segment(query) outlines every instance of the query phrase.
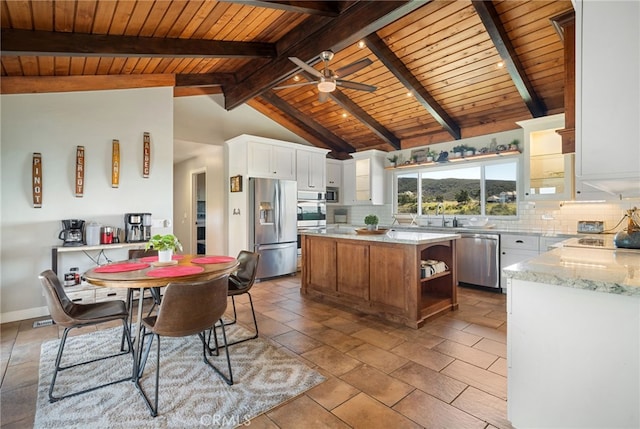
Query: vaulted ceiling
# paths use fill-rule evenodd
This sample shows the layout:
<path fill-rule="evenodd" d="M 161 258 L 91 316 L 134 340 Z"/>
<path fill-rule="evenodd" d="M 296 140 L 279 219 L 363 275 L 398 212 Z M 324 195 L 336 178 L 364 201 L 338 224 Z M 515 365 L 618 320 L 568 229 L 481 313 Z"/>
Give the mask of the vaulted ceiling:
<path fill-rule="evenodd" d="M 386 151 L 443 142 L 517 128 L 515 121 L 564 112 L 564 53 L 561 31 L 553 24 L 555 19 L 572 12 L 571 0 L 415 1 L 124 1 L 2 0 L 1 5 L 1 66 L 0 90 L 3 94 L 129 88 L 155 86 L 175 86 L 175 96 L 223 92 L 227 110 L 246 103 L 315 145 L 332 150 L 333 157 L 344 158 L 351 152 L 374 148 Z M 343 78 L 377 87 L 371 92 L 339 86 L 321 101 L 316 84 L 298 85 L 317 78 L 288 59 L 293 56 L 322 72 L 321 52 L 327 50 L 336 53 L 328 67 L 334 71 L 354 62 L 369 59 L 371 63 Z"/>

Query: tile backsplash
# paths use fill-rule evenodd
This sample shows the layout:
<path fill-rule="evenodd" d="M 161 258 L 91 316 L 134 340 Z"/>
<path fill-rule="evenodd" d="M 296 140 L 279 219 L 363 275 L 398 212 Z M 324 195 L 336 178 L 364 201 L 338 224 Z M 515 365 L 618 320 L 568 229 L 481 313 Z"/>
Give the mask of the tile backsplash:
<path fill-rule="evenodd" d="M 519 202 L 519 215 L 517 220 L 490 219 L 490 223 L 496 225 L 497 229 L 520 231 L 528 231 L 546 233 L 576 234 L 577 221 L 588 220 L 600 220 L 605 222 L 605 232 L 616 232 L 626 228 L 627 221 L 620 222 L 627 210 L 640 205 L 639 199 L 616 202 L 597 203 L 575 202 Z M 393 221 L 392 209 L 394 208 L 390 205 L 369 206 L 365 205 L 351 206 L 343 206 L 327 205 L 327 220 L 328 224 L 335 223 L 334 214 L 336 209 L 346 209 L 347 215 L 346 223 L 354 225 L 363 225 L 365 216 L 369 214 L 376 214 L 380 220 L 380 225 L 391 225 Z M 434 222 L 435 218 L 432 214 L 429 218 L 425 216 L 417 220 L 419 224 L 425 225 L 428 219 Z"/>

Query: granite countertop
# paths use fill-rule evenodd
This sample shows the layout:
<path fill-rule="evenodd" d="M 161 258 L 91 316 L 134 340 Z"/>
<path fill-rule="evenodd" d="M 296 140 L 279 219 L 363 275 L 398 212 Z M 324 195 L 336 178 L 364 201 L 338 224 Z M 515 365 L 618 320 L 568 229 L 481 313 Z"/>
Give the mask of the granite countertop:
<path fill-rule="evenodd" d="M 396 224 L 389 226 L 380 226 L 380 228 L 386 228 L 399 231 L 415 231 L 429 233 L 451 233 L 455 234 L 462 233 L 506 234 L 530 235 L 534 236 L 566 238 L 575 237 L 580 234 L 574 233 L 554 233 L 537 230 L 519 229 L 506 229 L 492 226 L 484 227 L 473 227 L 469 226 L 451 227 L 416 225 L 411 225 Z M 356 229 L 364 227 L 364 225 L 346 224 L 337 224 L 327 224 L 327 229 L 331 231 L 341 230 L 352 231 Z"/>
<path fill-rule="evenodd" d="M 640 296 L 640 250 L 574 247 L 560 247 L 523 262 L 506 267 L 503 272 L 506 277 L 516 279 L 554 285 L 623 295 Z"/>
<path fill-rule="evenodd" d="M 309 235 L 316 235 L 331 238 L 346 239 L 375 242 L 399 244 L 408 244 L 415 245 L 446 241 L 460 238 L 460 235 L 453 233 L 433 233 L 413 231 L 405 231 L 389 230 L 384 234 L 358 234 L 353 230 L 345 230 L 345 232 L 339 233 L 309 232 L 304 234 Z"/>

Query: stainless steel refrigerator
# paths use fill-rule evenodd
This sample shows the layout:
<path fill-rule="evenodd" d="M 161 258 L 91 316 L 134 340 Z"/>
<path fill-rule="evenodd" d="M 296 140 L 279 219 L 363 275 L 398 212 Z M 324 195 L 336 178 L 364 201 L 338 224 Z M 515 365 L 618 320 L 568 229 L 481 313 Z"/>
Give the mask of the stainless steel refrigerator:
<path fill-rule="evenodd" d="M 297 185 L 296 181 L 258 178 L 249 178 L 249 196 L 251 205 L 250 228 L 250 248 L 260 254 L 260 258 L 256 277 L 260 279 L 296 273 L 297 251 Z"/>

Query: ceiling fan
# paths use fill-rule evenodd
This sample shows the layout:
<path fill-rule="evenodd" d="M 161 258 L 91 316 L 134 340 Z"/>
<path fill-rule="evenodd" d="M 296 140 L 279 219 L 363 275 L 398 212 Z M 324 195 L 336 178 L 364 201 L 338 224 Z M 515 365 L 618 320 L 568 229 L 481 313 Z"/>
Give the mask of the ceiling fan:
<path fill-rule="evenodd" d="M 360 70 L 373 63 L 370 59 L 366 58 L 352 63 L 335 70 L 329 69 L 329 62 L 333 59 L 334 54 L 331 50 L 321 52 L 320 57 L 324 64 L 322 71 L 317 70 L 296 57 L 289 57 L 290 60 L 308 73 L 314 76 L 317 80 L 308 82 L 304 82 L 276 87 L 272 89 L 281 89 L 309 85 L 316 85 L 319 91 L 319 101 L 323 102 L 328 98 L 328 94 L 334 91 L 338 86 L 350 89 L 372 92 L 378 89 L 374 86 L 365 84 L 341 79 Z"/>

